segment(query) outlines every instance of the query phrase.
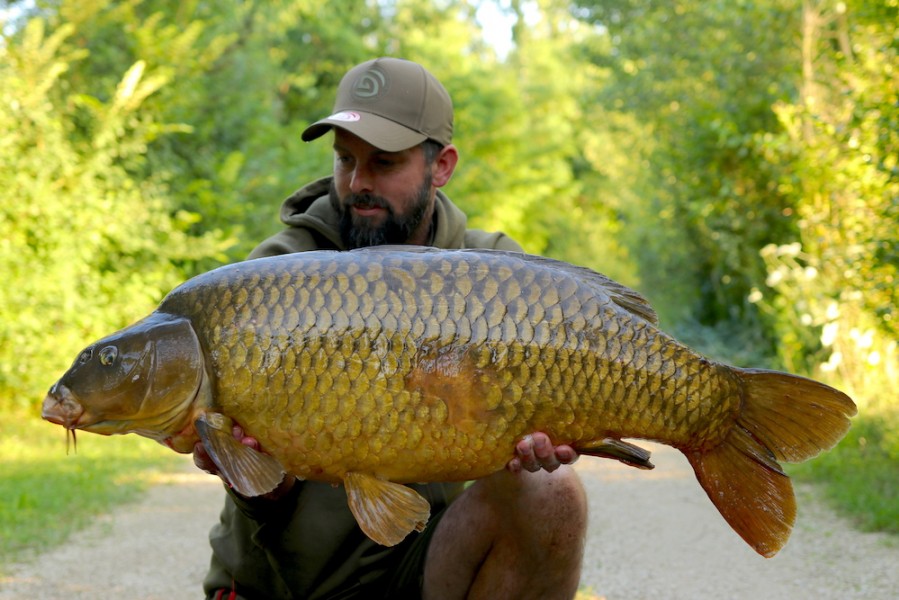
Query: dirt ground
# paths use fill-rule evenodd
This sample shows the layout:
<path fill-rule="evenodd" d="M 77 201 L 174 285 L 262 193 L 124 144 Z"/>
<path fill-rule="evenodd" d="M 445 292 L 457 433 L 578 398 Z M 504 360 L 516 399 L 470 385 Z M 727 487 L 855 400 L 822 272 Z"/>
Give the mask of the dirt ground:
<path fill-rule="evenodd" d="M 577 463 L 590 497 L 591 516 L 580 598 L 611 600 L 719 600 L 724 599 L 807 600 L 895 600 L 899 591 L 899 540 L 887 536 L 859 533 L 821 504 L 811 488 L 798 488 L 799 517 L 788 547 L 771 560 L 759 557 L 725 524 L 699 487 L 686 460 L 679 453 L 662 446 L 650 445 L 657 468 L 650 472 L 627 468 L 612 462 L 586 458 Z M 185 461 L 184 469 L 153 486 L 139 502 L 118 509 L 75 536 L 62 546 L 25 563 L 14 565 L 0 581 L 0 599 L 106 599 L 119 598 L 184 600 L 202 598 L 201 583 L 208 559 L 207 532 L 218 516 L 223 492 L 217 480 L 201 474 Z"/>

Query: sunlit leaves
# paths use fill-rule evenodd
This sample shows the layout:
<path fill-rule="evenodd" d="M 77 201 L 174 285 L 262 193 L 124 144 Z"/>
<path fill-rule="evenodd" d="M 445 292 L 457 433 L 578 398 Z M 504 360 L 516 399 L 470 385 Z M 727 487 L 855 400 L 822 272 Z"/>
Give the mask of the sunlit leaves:
<path fill-rule="evenodd" d="M 108 102 L 86 93 L 71 94 L 65 78 L 89 54 L 72 46 L 73 27 L 62 27 L 50 34 L 41 20 L 33 19 L 14 42 L 0 51 L 0 131 L 0 268 L 6 285 L 0 286 L 0 314 L 5 325 L 0 333 L 0 394 L 3 404 L 26 406 L 39 402 L 39 394 L 87 340 L 123 325 L 147 312 L 167 290 L 184 278 L 178 262 L 221 254 L 222 242 L 214 231 L 198 237 L 186 235 L 193 216 L 175 208 L 163 180 L 141 171 L 148 146 L 156 136 L 170 128 L 142 112 L 143 102 L 165 84 L 165 77 L 149 72 L 140 61 L 124 72 L 118 86 L 108 92 Z"/>

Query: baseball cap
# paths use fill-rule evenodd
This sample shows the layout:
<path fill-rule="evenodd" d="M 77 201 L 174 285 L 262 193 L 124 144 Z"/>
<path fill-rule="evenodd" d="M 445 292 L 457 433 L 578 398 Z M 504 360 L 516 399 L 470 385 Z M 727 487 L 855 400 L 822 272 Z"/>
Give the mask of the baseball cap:
<path fill-rule="evenodd" d="M 340 82 L 334 107 L 331 115 L 312 124 L 303 131 L 302 139 L 307 142 L 318 138 L 334 127 L 341 127 L 380 149 L 393 152 L 410 148 L 430 138 L 444 145 L 451 143 L 453 130 L 453 108 L 450 96 L 441 83 L 421 65 L 407 60 L 389 57 L 381 57 L 361 64 L 350 70 Z"/>

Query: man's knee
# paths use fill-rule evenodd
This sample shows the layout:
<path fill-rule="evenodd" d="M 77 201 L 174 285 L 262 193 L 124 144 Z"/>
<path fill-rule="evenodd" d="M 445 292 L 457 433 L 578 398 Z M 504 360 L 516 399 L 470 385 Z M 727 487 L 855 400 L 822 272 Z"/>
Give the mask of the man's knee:
<path fill-rule="evenodd" d="M 475 536 L 519 538 L 533 536 L 543 540 L 560 535 L 568 537 L 576 535 L 585 536 L 587 524 L 587 502 L 585 489 L 577 473 L 570 466 L 563 466 L 554 472 L 518 473 L 501 472 L 477 482 L 450 509 L 451 517 L 446 520 L 454 522 L 453 530 L 470 529 Z"/>
<path fill-rule="evenodd" d="M 463 597 L 572 598 L 578 583 L 587 523 L 587 505 L 585 492 L 578 475 L 567 466 L 553 472 L 517 473 L 502 472 L 479 481 L 450 506 L 439 525 L 429 550 L 425 573 L 425 587 L 430 597 L 449 598 Z M 553 564 L 549 571 L 544 567 Z"/>
<path fill-rule="evenodd" d="M 587 522 L 587 501 L 585 489 L 577 473 L 571 467 L 563 467 L 552 473 L 541 472 L 532 476 L 534 480 L 534 499 L 530 504 L 530 514 L 520 515 L 525 518 L 530 518 L 532 523 L 542 523 L 542 533 L 552 538 L 556 543 L 581 545 L 586 534 Z"/>
<path fill-rule="evenodd" d="M 551 513 L 556 511 L 566 513 L 573 510 L 576 514 L 586 514 L 587 506 L 586 492 L 578 474 L 570 466 L 563 466 L 551 473 L 543 471 L 523 476 L 525 480 L 524 493 L 532 496 L 530 503 L 542 507 Z"/>
<path fill-rule="evenodd" d="M 514 484 L 485 489 L 482 498 L 488 508 L 489 517 L 494 533 L 500 540 L 505 539 L 516 545 L 524 545 L 535 549 L 568 547 L 575 556 L 580 554 L 587 527 L 587 502 L 585 490 L 578 475 L 571 467 L 564 466 L 551 473 L 545 471 L 508 475 L 519 480 Z"/>

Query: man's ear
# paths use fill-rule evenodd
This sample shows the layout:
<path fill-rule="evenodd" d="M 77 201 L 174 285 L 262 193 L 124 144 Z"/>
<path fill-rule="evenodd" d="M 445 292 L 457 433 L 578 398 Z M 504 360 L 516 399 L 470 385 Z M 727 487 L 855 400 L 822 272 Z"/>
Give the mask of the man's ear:
<path fill-rule="evenodd" d="M 435 187 L 440 188 L 448 183 L 455 169 L 459 157 L 457 148 L 453 144 L 448 144 L 441 149 L 432 166 L 432 183 Z"/>

